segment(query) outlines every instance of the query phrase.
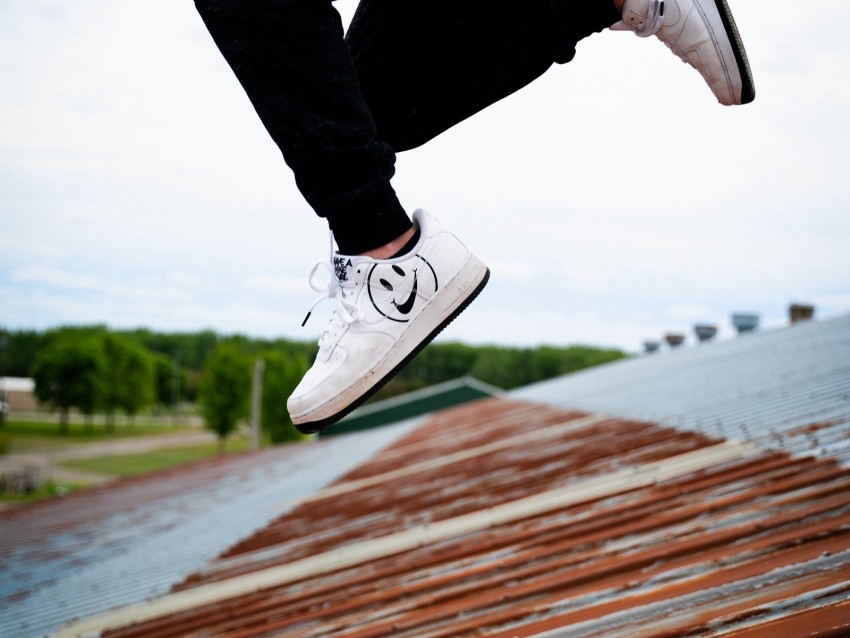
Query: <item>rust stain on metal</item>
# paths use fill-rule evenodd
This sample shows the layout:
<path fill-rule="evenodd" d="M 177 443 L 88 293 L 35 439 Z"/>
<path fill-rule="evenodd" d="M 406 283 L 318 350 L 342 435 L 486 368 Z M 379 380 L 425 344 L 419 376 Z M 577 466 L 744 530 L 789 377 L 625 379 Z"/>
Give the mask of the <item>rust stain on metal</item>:
<path fill-rule="evenodd" d="M 826 429 L 832 428 L 845 422 L 844 419 L 834 419 L 832 420 L 820 421 L 811 423 L 799 428 L 790 431 L 788 435 L 795 436 L 799 436 L 816 433 Z"/>
<path fill-rule="evenodd" d="M 560 629 L 570 636 L 681 636 L 710 634 L 748 638 L 787 635 L 845 635 L 850 625 L 850 471 L 827 459 L 797 458 L 781 452 L 766 450 L 670 474 L 670 478 L 600 493 L 536 513 L 482 526 L 345 566 L 321 568 L 262 590 L 244 592 L 105 632 L 110 637 L 226 636 L 230 637 L 289 636 L 304 638 L 531 636 Z M 337 550 L 353 551 L 410 530 L 440 525 L 545 494 L 659 463 L 659 467 L 689 454 L 708 455 L 719 441 L 645 422 L 598 417 L 498 397 L 440 413 L 369 461 L 227 552 L 177 587 L 178 592 L 241 578 Z M 491 445 L 514 437 L 515 445 Z"/>

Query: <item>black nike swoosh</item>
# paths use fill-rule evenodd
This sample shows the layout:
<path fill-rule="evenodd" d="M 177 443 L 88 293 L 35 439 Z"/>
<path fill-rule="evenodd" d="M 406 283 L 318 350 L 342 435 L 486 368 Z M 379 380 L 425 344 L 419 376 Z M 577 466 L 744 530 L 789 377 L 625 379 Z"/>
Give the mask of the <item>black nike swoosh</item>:
<path fill-rule="evenodd" d="M 413 287 L 411 291 L 410 295 L 406 301 L 402 304 L 396 304 L 397 309 L 400 313 L 405 315 L 411 313 L 416 298 L 418 286 L 417 274 L 414 270 L 414 280 Z"/>

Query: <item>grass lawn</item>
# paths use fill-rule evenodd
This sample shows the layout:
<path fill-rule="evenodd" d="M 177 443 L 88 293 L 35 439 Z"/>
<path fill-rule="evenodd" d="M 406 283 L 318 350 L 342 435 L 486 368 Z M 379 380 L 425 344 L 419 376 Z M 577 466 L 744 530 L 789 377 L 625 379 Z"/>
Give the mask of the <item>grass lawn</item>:
<path fill-rule="evenodd" d="M 48 448 L 57 448 L 71 445 L 113 440 L 121 438 L 146 436 L 154 434 L 162 435 L 177 432 L 191 431 L 193 428 L 156 425 L 152 425 L 141 422 L 135 425 L 116 425 L 113 431 L 107 431 L 103 425 L 90 426 L 80 423 L 71 423 L 67 434 L 60 434 L 58 421 L 23 421 L 9 420 L 0 432 L 11 439 L 10 453 L 22 452 Z"/>
<path fill-rule="evenodd" d="M 47 481 L 38 486 L 36 491 L 26 494 L 17 495 L 0 493 L 0 502 L 15 504 L 25 503 L 63 495 L 72 491 L 86 487 L 88 485 L 80 484 L 61 484 L 54 481 Z"/>
<path fill-rule="evenodd" d="M 118 455 L 62 461 L 60 465 L 67 468 L 124 477 L 139 475 L 198 460 L 215 456 L 219 450 L 216 443 L 206 445 L 187 447 L 163 449 L 137 454 Z M 250 445 L 248 440 L 240 438 L 230 438 L 227 443 L 227 453 L 247 450 Z"/>
<path fill-rule="evenodd" d="M 0 431 L 0 446 L 10 453 L 45 451 L 51 453 L 85 444 L 155 435 L 159 436 L 197 431 L 196 427 L 163 425 L 146 423 L 140 419 L 136 425 L 116 424 L 113 431 L 107 431 L 102 424 L 91 426 L 80 423 L 70 423 L 68 434 L 60 434 L 58 420 L 31 421 L 25 420 L 9 420 Z M 125 477 L 138 475 L 214 456 L 219 452 L 217 442 L 189 447 L 163 448 L 146 452 L 68 460 L 59 462 L 60 466 L 110 476 Z M 0 494 L 0 502 L 21 503 L 60 495 L 87 486 L 83 484 L 67 484 L 50 481 L 44 481 L 35 493 L 24 495 Z M 250 448 L 249 442 L 244 436 L 236 435 L 228 438 L 226 452 L 237 452 Z"/>

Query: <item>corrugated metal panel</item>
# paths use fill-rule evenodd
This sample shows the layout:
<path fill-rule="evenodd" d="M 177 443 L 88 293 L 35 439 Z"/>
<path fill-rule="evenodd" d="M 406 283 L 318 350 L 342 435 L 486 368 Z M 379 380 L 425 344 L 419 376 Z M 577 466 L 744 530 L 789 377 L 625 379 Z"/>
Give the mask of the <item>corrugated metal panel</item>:
<path fill-rule="evenodd" d="M 28 638 L 49 634 L 73 618 L 84 617 L 165 594 L 174 585 L 215 557 L 234 542 L 250 534 L 290 508 L 294 502 L 336 478 L 409 429 L 412 424 L 349 437 L 344 441 L 322 441 L 220 458 L 72 494 L 67 497 L 0 513 L 0 636 Z"/>
<path fill-rule="evenodd" d="M 66 636 L 105 626 L 109 637 L 224 636 L 372 637 L 489 636 L 621 636 L 728 635 L 763 630 L 778 635 L 809 613 L 813 623 L 840 623 L 850 632 L 850 618 L 841 619 L 850 593 L 850 472 L 828 459 L 800 458 L 751 446 L 721 444 L 698 433 L 515 401 L 495 399 L 438 414 L 385 451 L 236 546 L 183 583 L 172 596 L 70 628 Z"/>
<path fill-rule="evenodd" d="M 510 396 L 549 403 L 567 408 L 602 412 L 626 418 L 645 419 L 679 428 L 687 428 L 720 438 L 751 440 L 793 453 L 813 454 L 837 459 L 845 464 L 850 463 L 850 316 L 830 320 L 805 322 L 785 329 L 745 335 L 734 340 L 661 353 L 613 363 L 519 390 Z"/>
<path fill-rule="evenodd" d="M 226 551 L 160 598 L 81 621 L 62 632 L 62 636 L 166 637 L 171 636 L 415 637 L 510 636 L 745 636 L 849 635 L 850 625 L 850 471 L 832 457 L 846 458 L 850 398 L 850 317 L 622 363 L 537 386 L 510 399 L 496 398 L 436 414 L 391 446 Z M 742 435 L 756 444 L 722 442 Z"/>

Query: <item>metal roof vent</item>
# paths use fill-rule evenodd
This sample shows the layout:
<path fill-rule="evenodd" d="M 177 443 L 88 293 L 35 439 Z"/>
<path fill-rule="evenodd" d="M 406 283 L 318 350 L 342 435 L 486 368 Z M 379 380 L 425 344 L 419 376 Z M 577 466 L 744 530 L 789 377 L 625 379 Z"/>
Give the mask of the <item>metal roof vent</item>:
<path fill-rule="evenodd" d="M 712 324 L 697 324 L 693 327 L 699 342 L 707 342 L 712 340 L 717 335 L 717 326 Z"/>
<path fill-rule="evenodd" d="M 759 323 L 759 315 L 755 314 L 741 313 L 736 313 L 732 315 L 732 323 L 737 330 L 739 334 L 742 334 L 755 331 L 758 327 Z"/>
<path fill-rule="evenodd" d="M 683 344 L 685 339 L 684 335 L 677 333 L 667 333 L 664 338 L 665 340 L 671 348 L 677 348 Z"/>
<path fill-rule="evenodd" d="M 661 345 L 659 341 L 653 340 L 644 341 L 644 349 L 645 353 L 650 354 L 657 352 L 660 348 Z"/>
<path fill-rule="evenodd" d="M 795 303 L 790 305 L 789 312 L 790 321 L 792 325 L 802 321 L 810 320 L 814 318 L 815 309 L 813 305 Z"/>

